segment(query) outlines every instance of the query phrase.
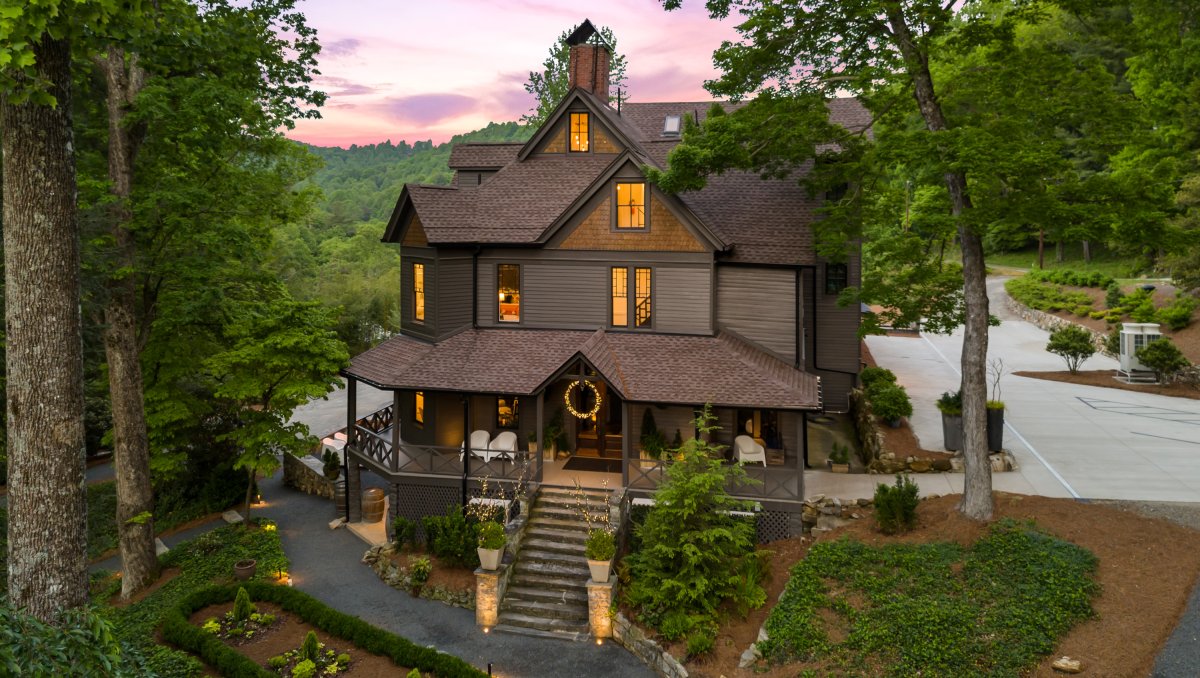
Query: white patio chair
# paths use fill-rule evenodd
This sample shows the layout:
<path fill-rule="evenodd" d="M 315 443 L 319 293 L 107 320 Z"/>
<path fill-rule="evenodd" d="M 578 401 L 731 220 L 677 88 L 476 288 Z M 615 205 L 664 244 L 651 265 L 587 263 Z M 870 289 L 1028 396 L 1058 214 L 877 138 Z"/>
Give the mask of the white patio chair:
<path fill-rule="evenodd" d="M 766 460 L 765 450 L 763 446 L 757 443 L 754 439 L 747 435 L 740 435 L 735 438 L 735 448 L 738 459 L 740 463 L 757 462 L 761 462 L 765 468 Z"/>
<path fill-rule="evenodd" d="M 490 434 L 484 430 L 476 430 L 471 433 L 467 441 L 464 441 L 463 447 L 469 450 L 470 454 L 473 456 L 482 458 L 486 461 L 490 459 L 488 452 L 490 441 Z"/>
<path fill-rule="evenodd" d="M 504 431 L 499 434 L 493 439 L 489 445 L 490 456 L 512 459 L 516 452 L 518 439 L 516 433 L 509 431 Z"/>

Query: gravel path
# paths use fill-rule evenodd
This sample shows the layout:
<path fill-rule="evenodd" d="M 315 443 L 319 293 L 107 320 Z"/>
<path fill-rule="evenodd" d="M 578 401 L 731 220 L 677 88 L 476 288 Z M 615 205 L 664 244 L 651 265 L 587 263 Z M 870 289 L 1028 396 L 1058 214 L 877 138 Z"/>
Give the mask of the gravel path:
<path fill-rule="evenodd" d="M 1175 629 L 1157 657 L 1151 678 L 1180 678 L 1200 675 L 1200 586 L 1194 586 L 1188 604 Z M 1150 517 L 1161 518 L 1200 531 L 1200 504 L 1171 502 L 1151 502 L 1107 501 L 1102 503 Z M 1146 610 L 1146 614 L 1155 614 L 1154 610 Z"/>

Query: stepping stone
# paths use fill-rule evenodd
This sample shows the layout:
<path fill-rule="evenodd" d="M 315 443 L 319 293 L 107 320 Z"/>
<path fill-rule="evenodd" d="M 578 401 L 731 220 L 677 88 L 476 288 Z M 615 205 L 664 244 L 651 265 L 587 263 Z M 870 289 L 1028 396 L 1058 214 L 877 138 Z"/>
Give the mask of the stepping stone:
<path fill-rule="evenodd" d="M 243 522 L 243 518 L 236 510 L 228 510 L 222 514 L 222 518 L 229 524 L 234 524 Z"/>
<path fill-rule="evenodd" d="M 339 517 L 329 523 L 329 529 L 335 530 L 341 527 L 346 524 L 346 518 Z"/>
<path fill-rule="evenodd" d="M 160 557 L 165 554 L 170 550 L 160 538 L 155 538 L 155 546 L 156 556 Z"/>

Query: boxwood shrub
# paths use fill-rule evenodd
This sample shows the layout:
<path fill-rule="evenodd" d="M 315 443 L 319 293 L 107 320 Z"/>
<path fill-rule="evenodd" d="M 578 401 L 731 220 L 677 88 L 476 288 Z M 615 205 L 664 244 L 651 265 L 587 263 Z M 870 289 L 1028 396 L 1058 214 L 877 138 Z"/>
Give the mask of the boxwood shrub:
<path fill-rule="evenodd" d="M 304 621 L 330 634 L 344 639 L 362 650 L 388 657 L 398 666 L 408 666 L 445 678 L 481 678 L 486 675 L 460 658 L 415 644 L 400 636 L 373 626 L 353 616 L 337 611 L 303 592 L 293 588 L 260 582 L 249 582 L 242 585 L 254 601 L 271 602 L 296 615 Z M 167 613 L 160 628 L 163 639 L 197 655 L 227 678 L 276 678 L 277 674 L 262 668 L 244 655 L 188 622 L 189 615 L 207 606 L 232 601 L 237 593 L 238 586 L 215 586 L 196 591 Z"/>

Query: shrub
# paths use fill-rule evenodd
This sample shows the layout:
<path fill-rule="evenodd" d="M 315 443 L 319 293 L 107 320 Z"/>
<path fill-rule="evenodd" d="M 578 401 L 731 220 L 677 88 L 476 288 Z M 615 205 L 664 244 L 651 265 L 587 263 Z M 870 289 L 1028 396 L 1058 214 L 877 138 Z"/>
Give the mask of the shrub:
<path fill-rule="evenodd" d="M 1092 298 L 1085 292 L 1065 292 L 1052 283 L 1039 281 L 1036 275 L 1026 275 L 1007 281 L 1005 288 L 1009 295 L 1019 302 L 1031 308 L 1039 310 L 1053 312 L 1065 309 L 1074 309 L 1078 307 L 1086 307 L 1090 310 L 1092 303 Z"/>
<path fill-rule="evenodd" d="M 281 655 L 276 655 L 268 659 L 268 666 L 274 669 L 279 670 L 286 666 L 288 662 L 287 658 Z"/>
<path fill-rule="evenodd" d="M 641 448 L 651 459 L 660 459 L 667 448 L 666 438 L 658 428 L 651 408 L 647 407 L 643 413 L 640 438 Z"/>
<path fill-rule="evenodd" d="M 862 385 L 865 390 L 871 388 L 877 384 L 884 383 L 896 384 L 896 375 L 889 369 L 874 366 L 864 367 L 860 374 L 860 378 Z"/>
<path fill-rule="evenodd" d="M 714 647 L 716 636 L 716 629 L 714 624 L 702 624 L 688 636 L 687 645 L 687 653 L 689 657 L 696 657 L 708 653 Z"/>
<path fill-rule="evenodd" d="M 913 411 L 910 399 L 902 386 L 894 386 L 886 387 L 880 386 L 868 393 L 868 398 L 873 412 L 886 422 L 897 422 L 901 417 L 911 416 Z"/>
<path fill-rule="evenodd" d="M 1173 330 L 1181 330 L 1191 324 L 1193 314 L 1200 302 L 1196 298 L 1180 293 L 1170 304 L 1158 310 L 1156 316 L 1157 322 L 1166 325 Z"/>
<path fill-rule="evenodd" d="M 417 543 L 417 527 L 416 523 L 402 516 L 396 516 L 392 522 L 393 540 L 396 545 L 401 548 L 408 546 L 415 548 Z"/>
<path fill-rule="evenodd" d="M 327 478 L 333 480 L 337 479 L 340 473 L 341 468 L 341 464 L 337 454 L 330 449 L 326 448 L 322 456 L 323 468 L 323 475 Z"/>
<path fill-rule="evenodd" d="M 1143 299 L 1138 305 L 1130 309 L 1129 313 L 1130 317 L 1134 322 L 1143 323 L 1147 323 L 1154 322 L 1157 316 L 1157 310 L 1154 305 L 1153 300 L 1147 296 L 1147 298 Z"/>
<path fill-rule="evenodd" d="M 233 609 L 234 619 L 239 622 L 247 621 L 256 609 L 244 587 L 238 589 Z"/>
<path fill-rule="evenodd" d="M 832 445 L 828 457 L 831 462 L 835 464 L 847 464 L 849 461 L 849 447 L 839 442 L 835 441 Z"/>
<path fill-rule="evenodd" d="M 961 391 L 944 392 L 936 402 L 937 409 L 942 413 L 949 416 L 960 416 L 962 413 L 962 398 Z"/>
<path fill-rule="evenodd" d="M 410 562 L 410 574 L 412 583 L 416 586 L 424 585 L 428 580 L 432 572 L 433 566 L 431 560 L 426 557 L 419 557 Z"/>
<path fill-rule="evenodd" d="M 419 669 L 413 668 L 406 676 L 406 678 L 422 678 L 421 674 Z"/>
<path fill-rule="evenodd" d="M 1075 374 L 1083 363 L 1095 353 L 1095 346 L 1090 332 L 1083 328 L 1075 325 L 1068 325 L 1052 332 L 1046 350 L 1063 358 L 1071 374 Z"/>
<path fill-rule="evenodd" d="M 336 663 L 341 666 L 347 665 L 351 660 L 350 655 L 346 653 L 342 653 L 337 655 L 336 659 Z"/>
<path fill-rule="evenodd" d="M 316 661 L 320 652 L 320 643 L 315 631 L 309 631 L 301 645 L 300 650 L 300 655 L 304 658 Z"/>
<path fill-rule="evenodd" d="M 1120 287 L 1114 280 L 1106 287 L 1106 296 L 1105 300 L 1106 308 L 1113 309 L 1122 306 L 1124 297 Z"/>
<path fill-rule="evenodd" d="M 1106 336 L 1104 342 L 1104 351 L 1109 354 L 1115 356 L 1120 354 L 1120 334 L 1123 324 L 1118 322 Z"/>
<path fill-rule="evenodd" d="M 1178 373 L 1188 368 L 1191 364 L 1174 343 L 1168 338 L 1162 337 L 1136 350 L 1136 358 L 1144 365 L 1153 371 L 1159 381 L 1169 381 Z"/>
<path fill-rule="evenodd" d="M 479 564 L 476 549 L 478 542 L 478 525 L 468 519 L 461 506 L 455 505 L 449 508 L 445 516 L 426 516 L 421 520 L 425 529 L 427 546 L 434 555 L 451 563 L 474 569 Z"/>
<path fill-rule="evenodd" d="M 504 527 L 500 523 L 493 521 L 488 521 L 479 526 L 478 533 L 478 547 L 486 549 L 502 549 L 506 542 L 506 537 Z"/>
<path fill-rule="evenodd" d="M 1105 319 L 1108 314 L 1106 311 L 1100 310 L 1092 311 L 1087 315 L 1092 319 L 1098 320 Z"/>
<path fill-rule="evenodd" d="M 892 534 L 909 531 L 916 526 L 916 509 L 919 502 L 917 485 L 905 475 L 897 474 L 894 488 L 884 484 L 877 485 L 874 497 L 876 521 L 880 529 L 886 534 Z"/>
<path fill-rule="evenodd" d="M 715 619 L 719 608 L 725 601 L 754 604 L 766 598 L 759 581 L 739 586 L 745 560 L 756 556 L 754 524 L 736 516 L 730 511 L 747 511 L 750 505 L 729 495 L 727 487 L 750 482 L 740 465 L 724 465 L 720 448 L 705 441 L 706 435 L 716 430 L 711 406 L 706 406 L 694 420 L 699 436 L 685 441 L 680 460 L 668 465 L 665 479 L 654 494 L 655 501 L 642 524 L 634 529 L 641 546 L 625 558 L 631 577 L 626 599 L 636 610 L 640 620 L 661 630 L 665 621 L 691 617 L 697 620 Z"/>
<path fill-rule="evenodd" d="M 585 547 L 585 554 L 588 559 L 599 561 L 607 561 L 612 559 L 615 554 L 615 539 L 613 533 L 607 529 L 597 528 L 589 531 Z"/>
<path fill-rule="evenodd" d="M 316 665 L 312 659 L 305 659 L 295 665 L 292 669 L 292 678 L 312 678 L 316 672 Z"/>

